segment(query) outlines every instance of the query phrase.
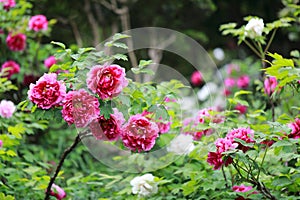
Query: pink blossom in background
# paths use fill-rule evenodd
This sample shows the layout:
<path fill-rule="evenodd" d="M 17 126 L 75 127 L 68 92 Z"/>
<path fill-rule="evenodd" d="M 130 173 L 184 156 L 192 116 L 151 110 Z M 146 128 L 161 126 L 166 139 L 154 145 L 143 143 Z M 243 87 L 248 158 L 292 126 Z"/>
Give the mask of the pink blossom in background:
<path fill-rule="evenodd" d="M 239 111 L 241 115 L 242 114 L 245 114 L 247 111 L 247 106 L 239 104 L 237 104 L 234 109 Z"/>
<path fill-rule="evenodd" d="M 170 129 L 171 124 L 171 120 L 170 118 L 168 122 L 156 121 L 156 123 L 159 129 L 159 133 L 162 134 L 167 133 Z M 145 110 L 142 112 L 142 116 L 146 117 L 147 119 L 152 120 L 151 117 L 152 113 L 153 114 L 152 112 L 147 112 L 149 111 Z M 159 119 L 160 120 L 162 120 L 161 116 Z"/>
<path fill-rule="evenodd" d="M 277 85 L 278 84 L 277 81 L 276 77 L 270 76 L 272 77 L 267 77 L 264 82 L 264 90 L 267 95 L 271 96 L 273 92 L 274 92 Z"/>
<path fill-rule="evenodd" d="M 57 63 L 57 61 L 55 57 L 53 56 L 49 56 L 48 58 L 44 60 L 44 64 L 48 69 L 52 67 L 51 66 Z"/>
<path fill-rule="evenodd" d="M 19 64 L 12 60 L 9 60 L 4 63 L 3 64 L 1 68 L 1 72 L 2 71 L 6 68 L 10 68 L 3 74 L 5 74 L 5 78 L 6 76 L 9 80 L 13 74 L 15 74 L 19 73 L 20 69 L 20 68 Z"/>
<path fill-rule="evenodd" d="M 236 138 L 240 139 L 246 142 L 247 143 L 251 143 L 255 142 L 254 139 L 254 131 L 249 128 L 236 128 L 238 129 L 234 129 L 227 134 L 226 137 L 226 138 L 230 140 L 234 143 L 237 143 L 233 140 Z M 238 144 L 238 148 L 245 152 L 250 148 L 245 146 L 244 146 L 239 143 Z"/>
<path fill-rule="evenodd" d="M 21 33 L 20 33 L 13 35 L 11 33 L 7 36 L 6 41 L 6 43 L 9 49 L 13 51 L 23 51 L 25 49 L 26 45 L 26 35 L 25 35 Z"/>
<path fill-rule="evenodd" d="M 253 189 L 253 187 L 251 186 L 246 186 L 243 184 L 242 184 L 239 186 L 236 185 L 232 187 L 232 190 L 236 192 L 247 192 Z"/>
<path fill-rule="evenodd" d="M 106 64 L 102 66 L 100 65 L 93 66 L 87 75 L 87 85 L 90 90 L 94 93 L 98 94 L 101 99 L 111 99 L 115 97 L 121 93 L 124 87 L 128 86 L 128 82 L 125 76 L 125 69 L 123 68 L 118 65 L 108 65 Z"/>
<path fill-rule="evenodd" d="M 9 11 L 11 7 L 12 8 L 15 7 L 16 3 L 15 4 L 15 0 L 0 0 L 0 4 L 1 2 L 3 4 L 3 8 L 7 11 Z"/>
<path fill-rule="evenodd" d="M 218 152 L 222 153 L 232 149 L 234 149 L 238 147 L 238 144 L 234 143 L 233 142 L 233 141 L 227 138 L 218 138 L 215 143 L 217 149 L 217 153 Z"/>
<path fill-rule="evenodd" d="M 54 106 L 58 105 L 64 98 L 66 94 L 66 87 L 63 81 L 59 81 L 57 80 L 57 76 L 54 72 L 49 74 L 45 74 L 35 83 L 37 84 L 30 83 L 30 88 L 27 94 L 28 94 L 28 98 L 40 108 L 45 109 L 49 109 Z"/>
<path fill-rule="evenodd" d="M 240 71 L 240 67 L 238 65 L 234 64 L 228 64 L 226 67 L 226 71 L 228 75 L 232 75 L 232 73 L 239 71 Z"/>
<path fill-rule="evenodd" d="M 12 101 L 4 100 L 3 99 L 0 103 L 0 116 L 4 118 L 11 118 L 13 114 L 16 110 L 16 107 Z"/>
<path fill-rule="evenodd" d="M 226 96 L 226 97 L 230 95 L 231 93 L 231 91 L 229 89 L 225 88 L 224 91 L 224 96 Z"/>
<path fill-rule="evenodd" d="M 292 130 L 290 134 L 288 136 L 289 138 L 298 139 L 300 138 L 300 119 L 296 118 L 295 121 L 287 125 L 292 129 Z"/>
<path fill-rule="evenodd" d="M 0 147 L 1 149 L 3 145 L 3 141 L 1 140 L 0 140 Z"/>
<path fill-rule="evenodd" d="M 227 78 L 224 80 L 224 84 L 226 88 L 230 88 L 235 86 L 235 79 L 230 77 L 228 78 Z"/>
<path fill-rule="evenodd" d="M 202 82 L 203 84 L 203 77 L 201 72 L 199 71 L 194 71 L 191 76 L 191 83 L 195 86 L 197 86 L 201 84 Z"/>
<path fill-rule="evenodd" d="M 127 124 L 124 125 L 122 133 L 122 140 L 124 145 L 128 148 L 133 151 L 139 151 L 137 152 L 147 151 L 151 150 L 155 144 L 156 139 L 159 135 L 159 131 L 158 127 L 156 123 L 151 121 L 145 117 L 140 114 L 136 114 L 136 115 L 131 116 L 128 121 Z"/>
<path fill-rule="evenodd" d="M 28 26 L 30 30 L 34 30 L 36 32 L 43 30 L 47 30 L 48 28 L 48 22 L 47 18 L 43 15 L 34 15 L 36 16 L 32 16 L 29 21 Z"/>
<path fill-rule="evenodd" d="M 250 77 L 246 75 L 244 75 L 240 76 L 237 80 L 237 86 L 241 89 L 243 89 L 248 87 L 250 82 Z"/>
<path fill-rule="evenodd" d="M 65 191 L 60 187 L 57 185 L 53 183 L 51 188 L 50 195 L 56 197 L 57 200 L 61 200 L 65 198 L 67 195 Z"/>
<path fill-rule="evenodd" d="M 99 103 L 97 98 L 91 95 L 86 91 L 83 89 L 81 89 L 77 91 L 71 91 L 66 94 L 66 96 L 62 102 L 63 103 L 62 116 L 66 122 L 70 125 L 75 123 L 76 127 L 83 127 L 87 126 L 90 122 L 98 117 L 100 113 L 99 107 Z"/>

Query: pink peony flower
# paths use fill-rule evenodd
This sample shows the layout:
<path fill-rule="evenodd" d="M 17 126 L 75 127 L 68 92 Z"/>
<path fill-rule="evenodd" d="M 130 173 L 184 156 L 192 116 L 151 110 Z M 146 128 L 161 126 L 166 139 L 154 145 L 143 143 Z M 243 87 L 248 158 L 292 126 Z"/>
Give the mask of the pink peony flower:
<path fill-rule="evenodd" d="M 239 104 L 238 103 L 235 107 L 235 110 L 237 110 L 241 113 L 239 114 L 245 114 L 247 111 L 247 106 Z"/>
<path fill-rule="evenodd" d="M 65 121 L 70 125 L 74 123 L 75 123 L 76 127 L 83 127 L 87 126 L 90 122 L 98 117 L 100 113 L 99 107 L 99 103 L 97 98 L 91 95 L 83 89 L 81 89 L 77 91 L 71 91 L 66 94 L 66 96 L 62 102 L 63 104 L 62 115 Z"/>
<path fill-rule="evenodd" d="M 300 119 L 296 118 L 295 121 L 287 125 L 292 129 L 292 130 L 290 134 L 288 136 L 289 138 L 298 139 L 300 138 Z"/>
<path fill-rule="evenodd" d="M 233 78 L 229 78 L 231 77 L 227 78 L 224 80 L 224 83 L 226 88 L 230 88 L 235 86 L 235 79 Z"/>
<path fill-rule="evenodd" d="M 10 9 L 10 8 L 15 7 L 16 3 L 15 4 L 15 0 L 0 0 L 0 4 L 1 2 L 3 4 L 3 8 L 7 11 L 11 10 Z"/>
<path fill-rule="evenodd" d="M 236 128 L 238 129 L 234 129 L 226 135 L 226 138 L 230 140 L 234 143 L 237 143 L 233 140 L 236 138 L 240 139 L 246 142 L 247 143 L 251 143 L 256 142 L 253 140 L 254 136 L 254 131 L 249 128 Z M 242 150 L 245 152 L 250 148 L 245 146 L 244 146 L 239 143 L 238 144 L 238 148 Z"/>
<path fill-rule="evenodd" d="M 30 18 L 29 23 L 28 25 L 30 30 L 34 30 L 36 32 L 43 30 L 47 30 L 48 28 L 48 23 L 47 18 L 43 15 L 35 15 Z"/>
<path fill-rule="evenodd" d="M 8 61 L 7 61 L 2 65 L 1 70 L 2 72 L 5 68 L 9 68 L 4 74 L 6 75 L 3 75 L 9 79 L 10 79 L 13 74 L 15 74 L 19 73 L 20 69 L 19 63 L 18 65 L 15 61 L 10 60 Z"/>
<path fill-rule="evenodd" d="M 137 152 L 147 151 L 151 150 L 155 144 L 156 138 L 160 135 L 158 134 L 159 130 L 158 127 L 155 122 L 152 122 L 148 119 L 140 114 L 138 114 L 130 117 L 127 123 L 127 124 L 124 125 L 122 135 L 122 140 L 124 145 L 128 148 L 133 151 L 139 151 Z"/>
<path fill-rule="evenodd" d="M 276 77 L 270 76 L 271 77 L 267 77 L 264 82 L 264 90 L 267 95 L 271 96 L 273 92 L 274 92 L 277 85 L 278 84 L 277 81 Z"/>
<path fill-rule="evenodd" d="M 121 134 L 121 129 L 122 125 L 125 121 L 125 120 L 122 113 L 121 114 L 118 110 L 114 110 L 114 113 L 110 115 L 110 117 L 109 119 L 105 119 L 104 116 L 100 116 L 90 124 L 90 128 L 92 133 L 97 140 L 107 140 L 111 141 L 118 140 Z"/>
<path fill-rule="evenodd" d="M 199 84 L 203 83 L 203 77 L 201 72 L 199 71 L 194 71 L 191 76 L 191 83 L 196 86 L 201 85 Z"/>
<path fill-rule="evenodd" d="M 60 187 L 57 185 L 53 183 L 51 188 L 50 195 L 56 197 L 57 200 L 59 200 L 64 199 L 67 195 L 65 191 Z"/>
<path fill-rule="evenodd" d="M 249 85 L 250 81 L 250 77 L 246 75 L 243 75 L 239 77 L 237 81 L 237 86 L 242 89 L 247 88 Z"/>
<path fill-rule="evenodd" d="M 8 48 L 13 51 L 23 51 L 25 49 L 26 45 L 26 35 L 22 34 L 23 33 L 19 33 L 14 35 L 10 34 L 7 36 L 6 41 Z"/>
<path fill-rule="evenodd" d="M 156 121 L 156 123 L 159 129 L 159 133 L 161 134 L 166 133 L 170 130 L 171 122 L 171 118 L 170 121 L 166 122 L 158 121 Z M 154 113 L 150 112 L 147 112 L 149 111 L 144 110 L 142 114 L 142 116 L 143 116 L 150 120 L 154 120 L 152 119 L 151 118 L 152 114 Z M 160 120 L 162 120 L 161 116 L 159 119 Z"/>
<path fill-rule="evenodd" d="M 16 109 L 16 108 L 13 102 L 5 100 L 2 100 L 0 103 L 0 116 L 4 118 L 11 118 Z"/>
<path fill-rule="evenodd" d="M 234 64 L 230 64 L 226 65 L 226 71 L 228 75 L 230 75 L 234 72 L 240 71 L 240 67 L 238 65 Z"/>
<path fill-rule="evenodd" d="M 237 148 L 238 144 L 234 143 L 233 142 L 233 141 L 227 138 L 218 138 L 215 143 L 217 150 L 217 152 L 223 153 L 224 152 L 228 151 L 228 150 Z"/>
<path fill-rule="evenodd" d="M 57 61 L 55 57 L 53 56 L 49 56 L 48 58 L 44 60 L 44 64 L 48 69 L 51 68 L 52 65 L 56 64 Z"/>
<path fill-rule="evenodd" d="M 45 109 L 49 109 L 52 107 L 57 105 L 62 101 L 66 94 L 66 86 L 65 86 L 63 81 L 59 81 L 57 80 L 57 76 L 54 72 L 49 74 L 45 74 L 35 83 L 37 84 L 30 84 L 30 88 L 28 92 L 28 98 L 40 108 Z"/>
<path fill-rule="evenodd" d="M 4 141 L 0 140 L 0 148 L 4 147 L 3 146 L 3 142 Z"/>
<path fill-rule="evenodd" d="M 124 87 L 128 86 L 128 82 L 125 77 L 125 69 L 120 67 L 119 65 L 106 65 L 106 64 L 102 66 L 99 65 L 93 66 L 87 75 L 87 85 L 90 90 L 94 93 L 97 93 L 101 99 L 111 99 L 116 96 L 120 94 Z"/>
<path fill-rule="evenodd" d="M 251 186 L 246 186 L 242 184 L 239 186 L 236 185 L 232 187 L 232 190 L 236 192 L 247 192 L 253 189 L 253 187 Z"/>

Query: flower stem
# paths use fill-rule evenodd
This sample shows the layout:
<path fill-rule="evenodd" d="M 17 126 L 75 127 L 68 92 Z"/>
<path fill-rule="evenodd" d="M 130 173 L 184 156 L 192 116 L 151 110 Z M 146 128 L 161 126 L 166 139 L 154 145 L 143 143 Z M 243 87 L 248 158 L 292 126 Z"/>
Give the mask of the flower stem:
<path fill-rule="evenodd" d="M 268 50 L 275 36 L 277 29 L 274 29 L 274 31 L 272 33 L 270 40 L 269 40 L 267 45 L 264 51 L 265 54 Z"/>
<path fill-rule="evenodd" d="M 259 180 L 260 173 L 263 166 L 264 161 L 267 153 L 268 147 L 268 145 L 266 145 L 265 151 L 261 162 L 260 166 L 258 170 L 257 178 L 255 179 Z"/>
<path fill-rule="evenodd" d="M 58 165 L 57 166 L 54 174 L 51 178 L 47 188 L 45 198 L 44 200 L 49 200 L 50 195 L 51 191 L 52 184 L 54 183 L 57 176 L 60 171 L 61 168 L 63 164 L 65 159 L 68 155 L 68 154 L 72 152 L 72 151 L 77 145 L 81 140 L 80 137 L 80 135 L 78 134 L 74 141 L 72 145 L 66 149 L 65 150 L 62 155 Z"/>
<path fill-rule="evenodd" d="M 245 44 L 260 58 L 262 59 L 261 54 L 256 50 L 258 49 L 254 49 L 256 48 L 252 45 L 246 40 L 244 40 Z"/>

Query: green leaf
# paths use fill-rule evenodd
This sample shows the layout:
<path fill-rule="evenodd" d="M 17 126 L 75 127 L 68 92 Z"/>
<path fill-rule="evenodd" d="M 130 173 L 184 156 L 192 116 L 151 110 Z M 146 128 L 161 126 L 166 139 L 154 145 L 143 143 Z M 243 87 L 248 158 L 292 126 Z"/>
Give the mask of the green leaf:
<path fill-rule="evenodd" d="M 273 148 L 278 147 L 286 146 L 290 146 L 294 145 L 290 142 L 286 140 L 280 140 L 278 141 L 272 145 Z"/>
<path fill-rule="evenodd" d="M 66 49 L 66 48 L 65 44 L 61 43 L 62 42 L 57 42 L 51 41 L 51 45 L 52 44 L 59 46 L 64 49 Z"/>
<path fill-rule="evenodd" d="M 140 60 L 139 64 L 139 68 L 143 68 L 149 65 L 154 61 L 151 60 Z"/>
<path fill-rule="evenodd" d="M 114 113 L 113 112 L 112 106 L 110 101 L 106 102 L 100 102 L 100 114 L 104 116 L 105 119 L 109 119 L 110 118 L 110 114 Z"/>
<path fill-rule="evenodd" d="M 113 36 L 113 41 L 120 40 L 120 39 L 129 38 L 130 36 L 125 34 L 117 33 Z"/>
<path fill-rule="evenodd" d="M 236 92 L 235 91 L 234 98 L 235 98 L 241 95 L 248 94 L 252 94 L 252 92 L 250 91 L 241 90 Z"/>
<path fill-rule="evenodd" d="M 22 138 L 21 134 L 24 134 L 26 130 L 26 128 L 24 128 L 22 123 L 20 123 L 15 126 L 9 126 L 8 128 L 8 132 L 9 132 L 17 138 L 20 139 Z"/>
<path fill-rule="evenodd" d="M 128 61 L 128 59 L 126 55 L 120 54 L 116 54 L 112 56 L 114 57 L 113 58 L 117 59 L 118 60 Z"/>

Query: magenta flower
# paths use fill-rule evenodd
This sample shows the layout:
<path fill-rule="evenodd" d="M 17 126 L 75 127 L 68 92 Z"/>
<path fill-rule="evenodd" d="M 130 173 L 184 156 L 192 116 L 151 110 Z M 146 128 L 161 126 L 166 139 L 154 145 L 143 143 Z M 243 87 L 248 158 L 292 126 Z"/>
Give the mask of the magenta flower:
<path fill-rule="evenodd" d="M 19 73 L 20 69 L 20 68 L 19 64 L 12 60 L 9 60 L 4 63 L 3 64 L 1 68 L 1 72 L 2 71 L 6 68 L 8 68 L 8 69 L 4 74 L 4 76 L 8 78 L 9 80 L 13 74 L 15 74 Z"/>
<path fill-rule="evenodd" d="M 83 127 L 87 126 L 90 122 L 98 117 L 100 113 L 99 107 L 99 103 L 97 98 L 91 95 L 83 89 L 81 89 L 77 91 L 72 91 L 68 92 L 66 96 L 62 102 L 63 103 L 62 116 L 64 119 L 69 125 L 74 124 L 78 127 Z"/>
<path fill-rule="evenodd" d="M 203 83 L 203 77 L 201 72 L 199 71 L 194 71 L 191 76 L 191 83 L 196 86 L 201 85 L 199 84 Z"/>
<path fill-rule="evenodd" d="M 122 140 L 124 145 L 129 149 L 133 151 L 139 151 L 137 152 L 147 151 L 151 150 L 155 144 L 156 138 L 160 135 L 158 134 L 159 130 L 157 124 L 144 117 L 140 114 L 137 114 L 130 117 L 127 123 L 127 124 L 124 125 L 122 133 Z"/>
<path fill-rule="evenodd" d="M 244 75 L 240 76 L 237 80 L 237 86 L 242 89 L 247 88 L 249 85 L 250 81 L 250 77 L 246 75 Z"/>
<path fill-rule="evenodd" d="M 267 95 L 271 96 L 273 92 L 274 92 L 277 85 L 278 84 L 277 81 L 276 77 L 270 76 L 271 77 L 267 77 L 264 82 L 264 90 Z"/>
<path fill-rule="evenodd" d="M 3 8 L 7 11 L 11 10 L 10 9 L 10 8 L 15 7 L 16 3 L 15 4 L 15 0 L 0 0 L 0 4 L 1 2 L 3 4 Z"/>
<path fill-rule="evenodd" d="M 289 138 L 298 139 L 300 138 L 300 119 L 296 118 L 295 121 L 287 125 L 292 129 L 292 130 L 290 134 L 288 136 Z"/>
<path fill-rule="evenodd" d="M 60 187 L 57 185 L 53 183 L 51 188 L 50 195 L 56 197 L 57 200 L 61 200 L 65 198 L 67 195 L 65 191 Z"/>
<path fill-rule="evenodd" d="M 105 119 L 104 116 L 100 116 L 90 124 L 90 128 L 92 133 L 97 140 L 106 140 L 111 141 L 118 140 L 121 134 L 121 127 L 125 120 L 122 113 L 122 116 L 119 111 L 115 110 L 115 113 L 111 114 L 109 119 Z"/>
<path fill-rule="evenodd" d="M 106 64 L 102 66 L 99 65 L 93 66 L 87 75 L 87 85 L 90 90 L 94 93 L 97 93 L 101 99 L 111 99 L 115 97 L 121 93 L 124 87 L 128 86 L 128 82 L 125 76 L 125 69 L 120 67 L 119 65 L 108 65 Z"/>
<path fill-rule="evenodd" d="M 230 88 L 235 86 L 235 79 L 233 78 L 229 78 L 231 77 L 227 78 L 224 80 L 224 83 L 226 88 Z"/>
<path fill-rule="evenodd" d="M 223 157 L 222 153 L 217 151 L 218 152 L 209 152 L 208 155 L 207 162 L 212 166 L 214 166 L 213 170 L 219 170 L 223 165 L 227 166 L 232 163 L 232 158 L 230 157 L 226 158 L 225 162 L 223 159 Z"/>
<path fill-rule="evenodd" d="M 218 138 L 215 143 L 217 150 L 217 152 L 223 153 L 224 152 L 228 151 L 228 150 L 237 148 L 238 144 L 234 143 L 233 142 L 233 141 L 227 138 Z"/>
<path fill-rule="evenodd" d="M 36 32 L 43 30 L 47 30 L 48 28 L 48 23 L 47 18 L 43 15 L 35 15 L 30 18 L 29 23 L 28 25 L 30 30 L 34 30 Z"/>
<path fill-rule="evenodd" d="M 35 83 L 37 84 L 30 84 L 30 88 L 28 92 L 28 98 L 40 108 L 45 109 L 49 109 L 52 107 L 57 105 L 62 101 L 66 94 L 66 86 L 65 86 L 63 81 L 59 81 L 57 80 L 57 76 L 54 72 L 49 74 L 45 74 Z"/>
<path fill-rule="evenodd" d="M 56 64 L 57 61 L 55 57 L 53 56 L 49 56 L 48 58 L 44 60 L 44 64 L 48 69 L 51 68 L 52 65 Z"/>
<path fill-rule="evenodd" d="M 16 109 L 16 107 L 13 102 L 5 100 L 2 100 L 0 103 L 0 116 L 4 118 L 11 118 Z"/>
<path fill-rule="evenodd" d="M 239 111 L 240 114 L 245 114 L 247 111 L 247 106 L 239 104 L 237 104 L 234 109 Z"/>
<path fill-rule="evenodd" d="M 234 64 L 228 64 L 226 67 L 226 71 L 228 75 L 230 75 L 234 72 L 240 71 L 240 67 L 238 65 Z"/>
<path fill-rule="evenodd" d="M 239 186 L 236 185 L 232 187 L 232 190 L 236 192 L 244 192 L 242 193 L 247 192 L 253 189 L 253 187 L 251 186 L 246 186 L 243 184 L 242 184 Z"/>
<path fill-rule="evenodd" d="M 4 141 L 0 140 L 0 148 L 4 147 L 3 146 L 3 142 Z"/>
<path fill-rule="evenodd" d="M 227 97 L 228 96 L 232 93 L 231 92 L 230 90 L 225 88 L 223 93 L 225 97 L 226 96 Z"/>
<path fill-rule="evenodd" d="M 19 33 L 14 35 L 10 34 L 8 35 L 6 39 L 6 43 L 9 49 L 13 51 L 23 51 L 25 49 L 26 45 L 26 35 L 22 34 L 23 33 Z"/>
<path fill-rule="evenodd" d="M 256 142 L 253 140 L 254 136 L 254 131 L 249 128 L 236 128 L 238 129 L 234 129 L 226 135 L 226 138 L 230 140 L 234 143 L 237 143 L 233 140 L 236 138 L 240 139 L 246 142 L 247 143 L 251 143 Z M 245 146 L 244 146 L 239 143 L 238 144 L 238 148 L 242 150 L 245 152 L 250 148 Z"/>

